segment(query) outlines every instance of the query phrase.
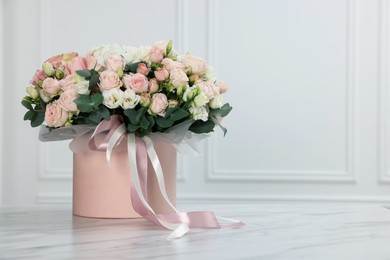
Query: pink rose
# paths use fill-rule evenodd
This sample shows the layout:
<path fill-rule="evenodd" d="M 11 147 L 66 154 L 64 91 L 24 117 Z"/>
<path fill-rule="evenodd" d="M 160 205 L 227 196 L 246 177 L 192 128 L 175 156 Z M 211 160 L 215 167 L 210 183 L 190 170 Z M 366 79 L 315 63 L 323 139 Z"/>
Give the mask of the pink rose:
<path fill-rule="evenodd" d="M 170 80 L 173 85 L 173 86 L 177 88 L 188 84 L 189 79 L 186 74 L 182 69 L 173 69 L 170 73 Z"/>
<path fill-rule="evenodd" d="M 183 69 L 183 71 L 185 67 L 182 63 L 175 61 L 171 60 L 173 59 L 168 58 L 164 58 L 161 63 L 163 64 L 165 69 L 169 71 L 173 70 L 174 69 Z"/>
<path fill-rule="evenodd" d="M 32 84 L 37 85 L 35 84 L 39 84 L 37 83 L 42 80 L 42 81 L 46 78 L 46 74 L 45 74 L 44 70 L 40 69 L 42 70 L 37 70 L 33 77 L 33 79 L 31 83 Z"/>
<path fill-rule="evenodd" d="M 198 57 L 191 55 L 185 55 L 180 57 L 180 61 L 186 66 L 187 70 L 188 71 L 192 74 L 200 74 L 206 71 L 207 67 L 207 65 L 206 61 Z"/>
<path fill-rule="evenodd" d="M 87 69 L 91 70 L 92 69 L 96 68 L 97 62 L 97 60 L 91 55 L 87 55 L 85 58 Z"/>
<path fill-rule="evenodd" d="M 43 90 L 52 97 L 56 96 L 59 92 L 61 88 L 58 80 L 57 80 L 53 78 L 47 78 L 43 81 L 42 86 Z"/>
<path fill-rule="evenodd" d="M 148 89 L 149 93 L 154 93 L 158 91 L 159 90 L 159 86 L 157 81 L 158 80 L 154 78 L 149 81 Z"/>
<path fill-rule="evenodd" d="M 221 81 L 218 81 L 216 85 L 219 89 L 220 94 L 222 94 L 228 91 L 228 86 L 225 82 Z"/>
<path fill-rule="evenodd" d="M 123 69 L 125 64 L 124 60 L 122 56 L 118 54 L 113 54 L 111 55 L 106 57 L 104 61 L 106 69 L 109 70 L 116 72 L 120 69 L 124 70 Z"/>
<path fill-rule="evenodd" d="M 67 76 L 63 79 L 59 81 L 60 86 L 62 91 L 65 91 L 71 89 L 75 86 L 76 82 L 74 75 L 73 73 L 73 75 L 69 75 Z"/>
<path fill-rule="evenodd" d="M 158 42 L 154 43 L 149 51 L 148 56 L 150 60 L 151 61 L 157 63 L 161 62 L 166 54 L 166 50 L 167 42 L 160 41 L 162 42 Z"/>
<path fill-rule="evenodd" d="M 210 81 L 204 81 L 200 80 L 196 82 L 196 86 L 198 86 L 202 92 L 206 95 L 208 99 L 212 99 L 214 96 L 214 91 L 215 85 Z"/>
<path fill-rule="evenodd" d="M 74 58 L 78 56 L 79 55 L 75 52 L 70 52 L 72 53 L 61 54 L 54 56 L 45 61 L 45 63 L 50 63 L 53 67 L 57 68 L 64 64 L 64 62 L 69 62 L 73 60 Z"/>
<path fill-rule="evenodd" d="M 108 90 L 116 88 L 120 88 L 123 85 L 117 73 L 113 71 L 109 71 L 107 70 L 100 73 L 100 81 L 99 86 L 101 91 Z"/>
<path fill-rule="evenodd" d="M 156 114 L 161 116 L 165 116 L 166 109 L 168 106 L 168 100 L 166 95 L 161 93 L 157 93 L 152 96 L 151 103 L 149 109 L 149 110 L 151 113 L 152 114 Z"/>
<path fill-rule="evenodd" d="M 78 96 L 76 89 L 70 89 L 68 90 L 67 90 L 61 94 L 59 99 L 58 100 L 58 105 L 63 109 L 66 111 L 70 112 L 74 112 L 78 110 L 77 106 L 74 101 Z"/>
<path fill-rule="evenodd" d="M 51 103 L 46 106 L 45 117 L 45 121 L 49 127 L 60 127 L 65 126 L 69 116 L 68 112 L 61 108 L 57 103 L 58 102 L 54 102 L 52 103 Z"/>
<path fill-rule="evenodd" d="M 126 88 L 130 88 L 134 90 L 137 93 L 142 93 L 148 91 L 148 80 L 143 74 L 139 73 L 137 73 L 130 75 L 126 75 L 123 77 L 123 81 Z"/>
<path fill-rule="evenodd" d="M 85 58 L 81 56 L 76 56 L 71 62 L 67 63 L 66 67 L 66 71 L 69 76 L 69 74 L 73 74 L 78 70 L 83 70 L 87 69 L 87 63 Z"/>
<path fill-rule="evenodd" d="M 162 68 L 158 68 L 154 73 L 155 76 L 157 80 L 162 81 L 166 80 L 169 76 L 169 73 L 166 69 Z"/>
<path fill-rule="evenodd" d="M 144 74 L 142 75 L 147 76 L 149 74 L 150 70 L 146 65 L 147 64 L 141 63 L 139 63 L 137 69 L 137 73 Z"/>

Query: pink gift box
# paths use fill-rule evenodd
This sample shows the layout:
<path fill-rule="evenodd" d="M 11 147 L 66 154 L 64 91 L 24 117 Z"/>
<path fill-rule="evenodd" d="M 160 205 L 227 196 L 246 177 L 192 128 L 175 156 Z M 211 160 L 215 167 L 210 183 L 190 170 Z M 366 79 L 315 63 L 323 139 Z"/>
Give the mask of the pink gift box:
<path fill-rule="evenodd" d="M 85 150 L 74 153 L 73 160 L 73 214 L 78 216 L 98 218 L 139 218 L 140 216 L 134 209 L 132 205 L 130 193 L 131 181 L 131 172 L 130 172 L 126 146 L 126 142 L 124 139 L 114 151 L 111 156 L 111 167 L 106 161 L 106 152 Z M 158 143 L 154 145 L 164 173 L 165 184 L 168 196 L 174 206 L 176 203 L 176 150 L 171 144 L 165 143 Z M 162 197 L 154 171 L 153 166 L 148 158 L 147 188 L 148 192 L 146 196 L 150 205 L 157 214 L 162 213 L 172 213 L 173 211 Z M 87 136 L 84 140 L 78 140 L 82 142 L 89 140 Z"/>

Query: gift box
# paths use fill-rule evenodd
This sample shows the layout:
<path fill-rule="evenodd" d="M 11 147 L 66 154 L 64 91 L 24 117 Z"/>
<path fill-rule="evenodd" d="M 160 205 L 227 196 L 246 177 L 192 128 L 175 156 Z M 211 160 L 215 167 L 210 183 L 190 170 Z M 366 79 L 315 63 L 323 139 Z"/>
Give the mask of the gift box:
<path fill-rule="evenodd" d="M 106 152 L 102 151 L 85 150 L 74 152 L 73 159 L 73 214 L 77 216 L 99 218 L 136 218 L 140 217 L 133 207 L 131 197 L 131 175 L 128 158 L 128 152 L 126 148 L 126 142 L 122 141 L 113 151 L 109 163 L 106 158 Z M 175 205 L 176 199 L 176 150 L 172 144 L 160 142 L 154 145 L 157 154 L 164 174 L 164 181 L 167 194 L 172 204 Z M 146 187 L 143 189 L 148 193 L 144 195 L 152 209 L 158 214 L 163 213 L 172 213 L 172 209 L 164 199 L 161 193 L 156 176 L 155 171 L 149 158 L 148 159 Z M 89 140 L 89 136 L 87 135 L 81 139 L 75 141 L 80 145 L 85 147 L 85 142 Z"/>

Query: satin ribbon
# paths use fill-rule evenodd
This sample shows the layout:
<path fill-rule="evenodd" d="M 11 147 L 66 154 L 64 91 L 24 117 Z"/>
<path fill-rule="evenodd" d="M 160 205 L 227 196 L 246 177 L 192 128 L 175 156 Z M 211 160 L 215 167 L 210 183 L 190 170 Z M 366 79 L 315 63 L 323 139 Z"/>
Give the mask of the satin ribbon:
<path fill-rule="evenodd" d="M 178 211 L 171 202 L 166 191 L 164 177 L 160 162 L 153 145 L 153 141 L 148 137 L 140 138 L 134 134 L 128 133 L 121 117 L 117 115 L 113 115 L 109 121 L 104 120 L 97 126 L 88 143 L 89 149 L 93 150 L 106 151 L 106 157 L 107 161 L 111 166 L 111 155 L 114 148 L 127 136 L 128 159 L 131 173 L 131 198 L 133 206 L 136 212 L 145 218 L 157 225 L 173 231 L 168 237 L 168 240 L 182 237 L 189 232 L 190 228 L 212 228 L 231 227 L 235 228 L 244 225 L 242 221 L 226 218 L 216 217 L 214 213 L 209 211 L 183 212 Z M 150 158 L 156 175 L 160 191 L 164 199 L 175 213 L 157 214 L 149 204 L 147 197 L 147 169 L 148 157 Z M 226 225 L 220 225 L 217 219 L 233 223 Z M 97 137 L 102 134 L 105 134 L 103 141 L 97 143 Z"/>

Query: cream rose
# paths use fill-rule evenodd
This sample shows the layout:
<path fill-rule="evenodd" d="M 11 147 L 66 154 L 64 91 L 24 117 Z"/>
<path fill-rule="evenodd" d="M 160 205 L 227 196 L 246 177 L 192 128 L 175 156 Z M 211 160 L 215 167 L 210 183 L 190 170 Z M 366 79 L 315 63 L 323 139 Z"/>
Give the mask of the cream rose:
<path fill-rule="evenodd" d="M 49 127 L 60 127 L 65 126 L 66 122 L 67 122 L 69 117 L 69 113 L 63 109 L 61 107 L 57 102 L 52 102 L 54 103 L 51 103 L 46 106 L 45 117 L 45 121 Z"/>
<path fill-rule="evenodd" d="M 222 107 L 224 103 L 223 104 L 223 99 L 222 95 L 215 95 L 213 99 L 210 100 L 209 104 L 210 108 L 215 109 L 221 108 Z"/>
<path fill-rule="evenodd" d="M 183 86 L 187 85 L 189 80 L 189 79 L 186 74 L 182 69 L 172 69 L 170 73 L 170 80 L 173 86 L 177 88 Z"/>
<path fill-rule="evenodd" d="M 186 66 L 188 72 L 189 72 L 192 74 L 200 74 L 205 72 L 207 68 L 207 64 L 205 60 L 202 59 L 193 55 L 188 54 L 180 57 L 179 56 L 179 60 Z"/>
<path fill-rule="evenodd" d="M 58 100 L 58 105 L 63 109 L 66 111 L 70 112 L 74 112 L 78 110 L 77 106 L 74 101 L 74 100 L 78 98 L 78 94 L 76 90 L 77 89 L 71 89 L 67 90 L 61 94 L 59 99 Z"/>
<path fill-rule="evenodd" d="M 123 81 L 126 88 L 130 88 L 134 90 L 136 93 L 140 93 L 148 91 L 148 87 L 149 83 L 147 78 L 143 75 L 139 73 L 134 73 L 136 74 L 126 75 L 123 77 Z"/>
<path fill-rule="evenodd" d="M 74 76 L 75 75 L 68 75 L 63 79 L 59 81 L 60 86 L 62 91 L 65 91 L 74 88 L 75 83 L 76 85 L 76 80 Z"/>
<path fill-rule="evenodd" d="M 50 96 L 53 97 L 57 95 L 61 89 L 60 85 L 58 80 L 51 78 L 47 78 L 43 81 L 42 86 L 43 90 Z"/>
<path fill-rule="evenodd" d="M 123 70 L 124 66 L 124 60 L 122 56 L 118 54 L 114 54 L 107 56 L 104 61 L 106 69 L 116 72 L 118 72 L 118 70 Z"/>
<path fill-rule="evenodd" d="M 161 116 L 165 116 L 166 109 L 168 106 L 168 100 L 166 95 L 161 93 L 157 93 L 152 96 L 151 103 L 149 109 L 149 113 L 152 114 L 156 114 Z"/>
<path fill-rule="evenodd" d="M 157 80 L 162 81 L 166 80 L 169 76 L 169 72 L 165 69 L 163 68 L 159 68 L 155 71 L 154 72 L 155 76 Z"/>
<path fill-rule="evenodd" d="M 122 86 L 122 82 L 119 78 L 118 74 L 116 72 L 112 71 L 103 71 L 100 75 L 100 81 L 99 86 L 101 91 L 103 92 L 103 91 L 112 89 L 119 88 Z"/>
<path fill-rule="evenodd" d="M 210 81 L 205 81 L 199 80 L 194 84 L 199 87 L 202 92 L 206 95 L 208 99 L 212 99 L 214 96 L 214 91 L 215 85 Z"/>

